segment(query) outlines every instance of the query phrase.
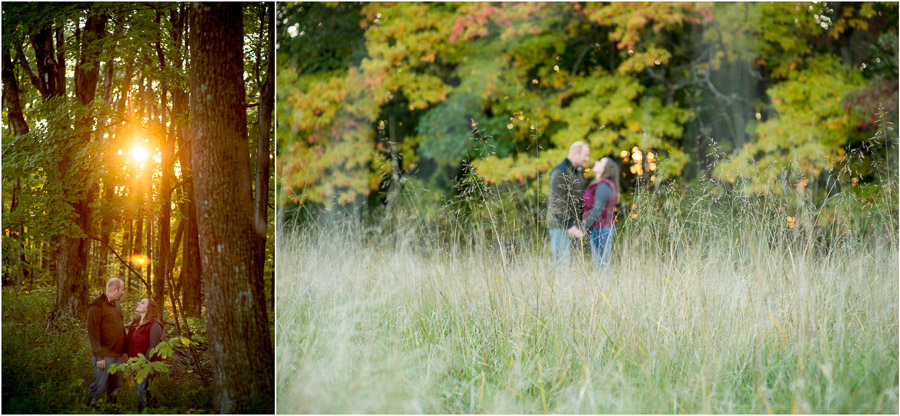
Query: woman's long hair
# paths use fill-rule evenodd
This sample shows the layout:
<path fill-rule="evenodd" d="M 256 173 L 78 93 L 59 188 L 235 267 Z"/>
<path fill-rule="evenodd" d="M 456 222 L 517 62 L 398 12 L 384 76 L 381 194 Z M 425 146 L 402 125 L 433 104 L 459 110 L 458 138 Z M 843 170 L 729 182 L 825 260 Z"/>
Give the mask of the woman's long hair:
<path fill-rule="evenodd" d="M 600 160 L 606 159 L 607 163 L 605 168 L 603 172 L 599 175 L 595 176 L 591 183 L 593 185 L 605 179 L 611 180 L 614 184 L 617 192 L 621 192 L 620 184 L 619 180 L 620 172 L 620 168 L 613 158 L 605 157 Z"/>
<path fill-rule="evenodd" d="M 142 320 L 139 325 L 140 326 L 148 322 L 154 318 L 158 318 L 158 307 L 154 300 L 148 297 L 147 300 L 148 300 L 147 309 Z"/>

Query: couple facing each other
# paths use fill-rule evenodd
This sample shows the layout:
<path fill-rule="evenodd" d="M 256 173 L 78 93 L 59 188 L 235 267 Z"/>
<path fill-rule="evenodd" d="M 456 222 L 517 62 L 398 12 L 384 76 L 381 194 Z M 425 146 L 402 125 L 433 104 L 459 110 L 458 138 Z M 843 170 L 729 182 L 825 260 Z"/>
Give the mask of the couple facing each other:
<path fill-rule="evenodd" d="M 105 292 L 101 293 L 88 307 L 87 316 L 88 336 L 91 346 L 92 356 L 93 377 L 86 403 L 90 406 L 93 401 L 101 398 L 106 393 L 108 402 L 116 403 L 122 382 L 122 371 L 110 375 L 109 370 L 112 364 L 121 364 L 130 357 L 135 357 L 142 353 L 149 358 L 149 351 L 160 342 L 162 334 L 162 324 L 158 318 L 158 306 L 151 298 L 143 298 L 135 308 L 139 315 L 134 318 L 126 332 L 119 300 L 125 295 L 125 285 L 121 279 L 111 278 L 107 283 Z M 137 386 L 137 402 L 140 411 L 149 397 L 148 387 L 151 377 L 147 376 Z M 159 361 L 158 357 L 153 357 L 150 361 Z"/>
<path fill-rule="evenodd" d="M 548 205 L 548 215 L 547 220 L 551 243 L 551 267 L 555 269 L 569 268 L 571 261 L 571 239 L 589 237 L 592 258 L 602 278 L 609 266 L 612 243 L 616 230 L 614 209 L 618 199 L 620 170 L 616 162 L 608 157 L 601 158 L 592 165 L 593 179 L 589 184 L 583 173 L 588 164 L 590 150 L 586 143 L 578 141 L 571 145 L 567 158 L 554 167 L 549 174 Z"/>

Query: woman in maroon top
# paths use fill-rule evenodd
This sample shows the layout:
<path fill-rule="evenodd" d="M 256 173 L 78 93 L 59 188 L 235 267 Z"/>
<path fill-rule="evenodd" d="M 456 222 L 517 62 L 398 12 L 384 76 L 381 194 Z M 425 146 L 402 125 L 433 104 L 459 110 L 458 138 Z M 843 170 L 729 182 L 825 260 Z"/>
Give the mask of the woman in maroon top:
<path fill-rule="evenodd" d="M 149 298 L 143 298 L 137 306 L 136 310 L 140 315 L 134 318 L 130 325 L 127 336 L 127 353 L 129 357 L 136 357 L 141 354 L 153 361 L 160 361 L 161 359 L 155 356 L 151 358 L 149 352 L 161 341 L 162 331 L 162 323 L 157 319 L 158 311 L 157 303 Z M 144 405 L 150 398 L 148 388 L 150 380 L 154 374 L 152 373 L 142 380 L 137 386 L 137 399 L 139 411 L 143 410 Z"/>
<path fill-rule="evenodd" d="M 590 245 L 592 257 L 601 275 L 601 284 L 610 262 L 612 242 L 616 232 L 614 208 L 618 201 L 619 177 L 619 169 L 617 164 L 607 156 L 594 163 L 592 170 L 595 176 L 583 196 L 583 222 L 581 227 L 584 232 L 590 231 Z"/>

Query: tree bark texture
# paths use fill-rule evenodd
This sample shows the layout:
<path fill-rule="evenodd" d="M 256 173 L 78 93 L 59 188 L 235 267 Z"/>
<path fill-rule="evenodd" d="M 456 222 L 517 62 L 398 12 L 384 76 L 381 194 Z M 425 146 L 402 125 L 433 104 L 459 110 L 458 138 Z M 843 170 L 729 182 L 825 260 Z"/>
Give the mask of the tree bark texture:
<path fill-rule="evenodd" d="M 243 72 L 243 38 L 242 5 L 234 3 L 192 3 L 190 10 L 191 90 L 190 94 L 193 178 L 205 292 L 215 410 L 222 413 L 274 413 L 273 344 L 270 336 L 261 275 L 264 267 L 256 252 L 258 248 L 251 189 Z"/>

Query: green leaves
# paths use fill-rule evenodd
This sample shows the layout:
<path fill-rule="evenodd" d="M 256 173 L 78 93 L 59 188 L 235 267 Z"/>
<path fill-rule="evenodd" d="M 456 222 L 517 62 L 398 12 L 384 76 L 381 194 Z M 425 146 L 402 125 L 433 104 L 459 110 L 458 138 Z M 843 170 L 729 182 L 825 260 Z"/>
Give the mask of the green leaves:
<path fill-rule="evenodd" d="M 28 134 L 4 139 L 3 164 L 5 178 L 19 178 L 22 182 L 19 208 L 10 214 L 8 219 L 4 215 L 4 226 L 14 227 L 23 224 L 44 240 L 59 234 L 74 237 L 83 237 L 83 231 L 76 227 L 72 203 L 83 199 L 86 185 L 96 177 L 84 174 L 91 171 L 89 167 L 98 163 L 100 154 L 98 141 L 83 142 L 83 136 L 93 130 L 94 126 L 79 124 L 74 121 L 99 116 L 104 108 L 98 104 L 83 106 L 64 97 L 57 97 L 36 105 L 25 113 L 32 127 Z M 68 166 L 61 166 L 66 159 Z"/>
<path fill-rule="evenodd" d="M 126 371 L 135 372 L 135 379 L 136 383 L 140 383 L 153 372 L 168 373 L 170 370 L 167 364 L 163 361 L 152 361 L 142 353 L 138 353 L 138 356 L 129 358 L 125 363 L 119 364 L 114 364 L 109 367 L 110 374 L 114 374 L 119 371 Z M 171 356 L 174 351 L 179 345 L 188 346 L 193 342 L 189 338 L 181 336 L 177 336 L 161 342 L 149 351 L 149 356 L 165 359 Z"/>
<path fill-rule="evenodd" d="M 835 163 L 843 158 L 845 147 L 851 137 L 855 124 L 841 106 L 843 97 L 863 82 L 861 75 L 841 63 L 839 58 L 828 54 L 808 59 L 805 63 L 808 69 L 797 72 L 796 78 L 780 83 L 768 91 L 778 116 L 751 127 L 757 136 L 757 141 L 750 143 L 738 152 L 734 159 L 719 166 L 716 170 L 716 176 L 730 181 L 739 176 L 748 178 L 759 192 L 767 189 L 781 174 L 788 173 L 788 180 L 793 183 L 805 177 L 814 176 L 833 168 Z"/>

